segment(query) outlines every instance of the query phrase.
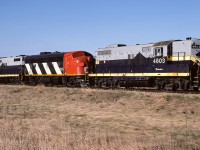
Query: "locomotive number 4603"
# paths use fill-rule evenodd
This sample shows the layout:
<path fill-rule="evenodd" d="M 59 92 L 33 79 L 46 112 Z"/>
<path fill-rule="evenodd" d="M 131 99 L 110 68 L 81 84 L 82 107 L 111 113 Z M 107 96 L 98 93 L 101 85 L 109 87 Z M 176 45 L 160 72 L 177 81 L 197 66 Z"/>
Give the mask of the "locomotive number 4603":
<path fill-rule="evenodd" d="M 165 63 L 165 61 L 166 63 L 165 58 L 154 58 L 153 63 L 159 64 L 160 63 Z"/>

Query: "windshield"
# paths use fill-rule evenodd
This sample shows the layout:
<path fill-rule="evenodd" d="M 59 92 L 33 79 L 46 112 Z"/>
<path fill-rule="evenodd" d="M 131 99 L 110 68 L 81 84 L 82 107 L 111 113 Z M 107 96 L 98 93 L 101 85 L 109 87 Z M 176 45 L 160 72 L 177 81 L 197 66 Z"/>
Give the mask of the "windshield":
<path fill-rule="evenodd" d="M 82 52 L 77 52 L 73 53 L 73 58 L 78 58 L 76 57 L 84 56 L 84 53 Z"/>

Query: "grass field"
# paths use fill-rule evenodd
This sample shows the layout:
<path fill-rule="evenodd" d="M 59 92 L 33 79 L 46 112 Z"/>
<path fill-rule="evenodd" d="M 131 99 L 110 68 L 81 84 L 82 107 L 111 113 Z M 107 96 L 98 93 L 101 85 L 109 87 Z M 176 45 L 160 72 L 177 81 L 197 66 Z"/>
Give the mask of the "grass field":
<path fill-rule="evenodd" d="M 183 149 L 200 150 L 200 94 L 184 94 L 162 93 L 141 92 L 137 91 L 109 90 L 61 88 L 38 86 L 33 87 L 29 86 L 22 86 L 0 85 L 0 149 L 4 150 L 18 149 L 23 150 L 28 149 L 33 150 L 43 149 L 62 150 L 60 149 L 79 150 L 141 150 L 162 149 L 181 150 Z"/>

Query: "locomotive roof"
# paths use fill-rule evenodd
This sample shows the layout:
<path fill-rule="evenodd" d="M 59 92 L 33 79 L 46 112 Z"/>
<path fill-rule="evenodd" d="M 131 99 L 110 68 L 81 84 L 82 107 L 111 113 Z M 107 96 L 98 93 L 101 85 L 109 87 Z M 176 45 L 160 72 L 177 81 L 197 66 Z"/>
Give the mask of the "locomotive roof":
<path fill-rule="evenodd" d="M 37 55 L 33 55 L 25 57 L 25 62 L 27 63 L 31 63 L 35 62 L 39 63 L 40 62 L 45 62 L 43 61 L 47 62 L 58 61 L 63 61 L 63 58 L 64 54 L 67 54 L 65 53 L 60 53 L 56 52 L 54 53 L 42 53 Z"/>
<path fill-rule="evenodd" d="M 26 59 L 29 58 L 27 59 L 36 58 L 45 58 L 58 57 L 63 57 L 63 56 L 65 53 L 64 52 L 60 53 L 55 52 L 57 53 L 43 53 L 36 55 L 31 55 L 26 57 Z M 67 52 L 66 51 L 66 53 L 67 53 Z"/>
<path fill-rule="evenodd" d="M 180 40 L 170 40 L 168 41 L 161 41 L 154 44 L 153 46 L 166 46 L 170 44 L 175 41 L 182 41 Z"/>

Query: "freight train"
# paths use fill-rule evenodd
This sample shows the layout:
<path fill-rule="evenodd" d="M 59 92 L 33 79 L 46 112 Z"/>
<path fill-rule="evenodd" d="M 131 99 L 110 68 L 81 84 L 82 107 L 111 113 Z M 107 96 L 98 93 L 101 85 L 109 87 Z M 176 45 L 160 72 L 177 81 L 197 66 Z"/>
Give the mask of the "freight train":
<path fill-rule="evenodd" d="M 101 88 L 105 87 L 108 88 L 116 88 L 123 87 L 127 88 L 136 87 L 153 87 L 158 89 L 185 90 L 199 90 L 200 80 L 200 39 L 190 38 L 186 38 L 186 40 L 172 40 L 143 44 L 137 44 L 132 46 L 128 46 L 124 44 L 120 44 L 110 45 L 104 48 L 97 49 L 95 58 L 89 53 L 85 51 L 76 51 L 63 53 L 59 52 L 43 52 L 38 55 L 27 56 L 23 55 L 12 57 L 0 58 L 0 83 L 20 83 L 36 85 L 41 83 L 51 85 L 61 85 L 77 87 L 93 86 Z"/>

